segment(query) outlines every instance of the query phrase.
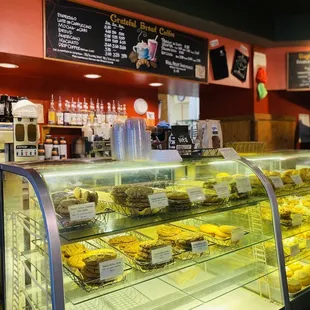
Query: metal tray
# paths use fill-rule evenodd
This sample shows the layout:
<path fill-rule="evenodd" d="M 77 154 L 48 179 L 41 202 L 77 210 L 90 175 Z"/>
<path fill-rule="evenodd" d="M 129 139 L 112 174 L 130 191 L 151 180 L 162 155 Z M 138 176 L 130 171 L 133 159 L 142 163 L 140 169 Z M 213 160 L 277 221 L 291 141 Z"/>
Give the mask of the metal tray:
<path fill-rule="evenodd" d="M 135 259 L 126 253 L 122 251 L 122 249 L 116 246 L 110 246 L 109 244 L 110 247 L 115 249 L 123 254 L 123 258 L 124 257 L 127 264 L 140 271 L 146 273 L 144 272 L 149 272 L 163 269 L 174 264 L 174 256 L 171 261 L 161 264 L 153 264 L 146 262 L 142 262 Z M 120 236 L 134 236 L 140 241 L 152 240 L 150 238 L 134 231 L 131 232 L 126 233 L 117 235 Z M 106 237 L 100 238 L 96 241 L 104 247 L 106 247 L 109 241 L 114 236 L 108 236 Z"/>

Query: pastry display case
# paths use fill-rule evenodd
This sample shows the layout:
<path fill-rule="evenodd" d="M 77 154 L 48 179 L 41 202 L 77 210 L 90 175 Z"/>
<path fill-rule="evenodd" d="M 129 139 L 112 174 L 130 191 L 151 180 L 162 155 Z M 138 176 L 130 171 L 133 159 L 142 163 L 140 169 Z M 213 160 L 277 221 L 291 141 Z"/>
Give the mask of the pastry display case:
<path fill-rule="evenodd" d="M 310 283 L 310 249 L 310 226 L 307 214 L 308 200 L 307 157 L 302 160 L 296 156 L 295 165 L 281 163 L 279 158 L 259 161 L 256 165 L 255 158 L 230 160 L 218 157 L 191 160 L 187 159 L 180 163 L 166 163 L 150 161 L 118 162 L 104 160 L 33 163 L 13 165 L 1 165 L 2 207 L 1 219 L 4 229 L 1 238 L 3 253 L 1 257 L 1 270 L 5 280 L 1 290 L 6 309 L 96 309 L 101 310 L 148 309 L 247 309 L 250 302 L 253 309 L 288 309 L 305 294 Z M 278 172 L 280 179 L 293 175 L 299 175 L 301 180 L 283 184 L 282 190 L 278 190 L 270 174 Z"/>

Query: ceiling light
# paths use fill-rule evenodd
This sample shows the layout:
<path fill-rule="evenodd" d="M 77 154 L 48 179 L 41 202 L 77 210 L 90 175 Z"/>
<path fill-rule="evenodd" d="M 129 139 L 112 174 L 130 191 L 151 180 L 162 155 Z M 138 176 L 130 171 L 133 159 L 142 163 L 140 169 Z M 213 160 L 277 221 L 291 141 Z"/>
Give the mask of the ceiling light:
<path fill-rule="evenodd" d="M 163 83 L 155 82 L 154 83 L 150 83 L 149 86 L 156 87 L 164 86 L 163 85 Z"/>
<path fill-rule="evenodd" d="M 84 77 L 87 78 L 92 79 L 96 79 L 101 78 L 101 75 L 97 74 L 85 74 Z"/>
<path fill-rule="evenodd" d="M 0 63 L 0 67 L 5 68 L 12 69 L 20 67 L 19 66 L 15 64 L 7 63 Z"/>

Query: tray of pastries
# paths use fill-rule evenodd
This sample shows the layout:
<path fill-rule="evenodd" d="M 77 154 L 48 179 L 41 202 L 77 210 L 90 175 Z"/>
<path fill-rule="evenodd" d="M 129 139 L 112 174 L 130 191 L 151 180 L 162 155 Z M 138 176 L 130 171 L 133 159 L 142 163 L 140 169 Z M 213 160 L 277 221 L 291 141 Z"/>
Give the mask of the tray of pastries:
<path fill-rule="evenodd" d="M 124 272 L 120 275 L 114 278 L 102 280 L 100 277 L 100 263 L 111 261 L 121 256 L 113 248 L 99 248 L 87 242 L 83 243 L 75 243 L 61 246 L 61 249 L 63 265 L 68 276 L 70 276 L 74 281 L 77 284 L 86 291 L 89 292 L 96 289 L 119 282 L 125 279 L 126 273 L 130 267 L 125 265 Z"/>
<path fill-rule="evenodd" d="M 120 234 L 115 236 L 111 236 L 99 238 L 98 242 L 103 245 L 107 244 L 112 247 L 124 254 L 124 257 L 127 263 L 134 268 L 143 272 L 155 271 L 172 265 L 175 260 L 172 254 L 167 261 L 156 263 L 152 262 L 152 251 L 157 249 L 169 246 L 170 244 L 161 240 L 151 239 L 143 235 L 133 231 L 124 234 Z"/>
<path fill-rule="evenodd" d="M 94 191 L 87 190 L 76 187 L 73 191 L 67 190 L 55 192 L 52 193 L 51 196 L 59 225 L 63 228 L 70 228 L 79 226 L 92 225 L 99 221 L 105 223 L 107 222 L 107 213 L 103 210 L 98 211 L 98 206 L 99 202 L 98 197 L 98 193 Z M 72 220 L 70 217 L 70 212 L 69 210 L 71 206 L 81 205 L 90 203 L 94 204 L 95 210 L 95 216 L 91 219 Z"/>
<path fill-rule="evenodd" d="M 223 246 L 229 246 L 236 245 L 240 243 L 244 235 L 248 234 L 248 232 L 236 226 L 228 225 L 219 225 L 212 223 L 207 223 L 204 221 L 196 219 L 189 219 L 178 222 L 174 222 L 170 224 L 183 229 L 190 230 L 194 232 L 199 232 L 203 234 L 205 239 L 208 241 L 209 245 L 214 245 L 212 244 Z M 238 229 L 239 238 L 236 238 L 236 242 L 232 240 L 232 232 L 236 232 Z M 233 236 L 234 239 L 237 236 Z"/>
<path fill-rule="evenodd" d="M 204 251 L 196 250 L 195 247 L 195 242 L 206 241 L 205 237 L 196 227 L 188 225 L 184 225 L 183 227 L 179 227 L 171 224 L 162 225 L 148 228 L 140 229 L 138 232 L 150 238 L 154 239 L 158 239 L 169 243 L 172 247 L 174 257 L 181 260 L 190 260 L 198 258 L 210 254 L 206 242 L 205 249 L 201 249 Z M 192 250 L 194 245 L 194 251 Z"/>
<path fill-rule="evenodd" d="M 120 185 L 118 186 L 114 186 L 111 192 L 111 196 L 114 203 L 110 205 L 114 211 L 123 215 L 134 217 L 140 217 L 152 215 L 159 213 L 163 209 L 157 208 L 151 208 L 149 201 L 148 196 L 154 193 L 155 191 L 152 187 L 135 185 Z"/>
<path fill-rule="evenodd" d="M 288 289 L 290 297 L 292 298 L 296 297 L 300 294 L 305 290 L 309 288 L 310 284 L 310 266 L 309 261 L 298 261 L 293 263 L 289 264 L 286 265 L 286 273 L 288 285 Z"/>

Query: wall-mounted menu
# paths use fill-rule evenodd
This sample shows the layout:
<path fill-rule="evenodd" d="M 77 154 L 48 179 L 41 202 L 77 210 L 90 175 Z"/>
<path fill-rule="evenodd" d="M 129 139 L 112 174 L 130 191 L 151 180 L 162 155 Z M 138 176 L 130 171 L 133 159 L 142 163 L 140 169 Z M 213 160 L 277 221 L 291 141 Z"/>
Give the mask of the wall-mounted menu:
<path fill-rule="evenodd" d="M 86 6 L 66 0 L 45 0 L 46 46 L 45 57 L 106 66 L 110 66 L 152 73 L 178 77 L 207 82 L 207 40 L 158 25 Z"/>
<path fill-rule="evenodd" d="M 310 90 L 310 52 L 295 52 L 293 53 L 288 53 L 287 76 L 287 90 Z"/>

